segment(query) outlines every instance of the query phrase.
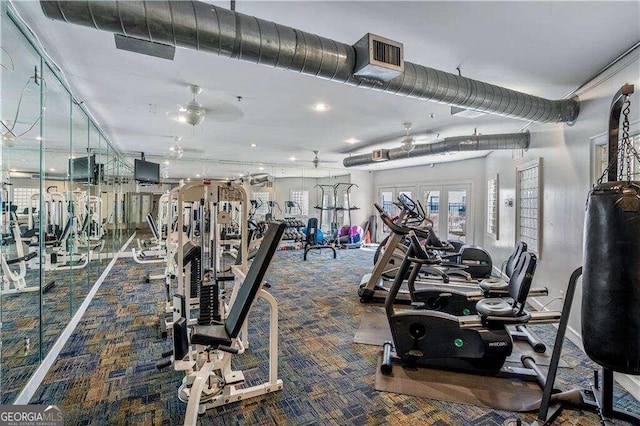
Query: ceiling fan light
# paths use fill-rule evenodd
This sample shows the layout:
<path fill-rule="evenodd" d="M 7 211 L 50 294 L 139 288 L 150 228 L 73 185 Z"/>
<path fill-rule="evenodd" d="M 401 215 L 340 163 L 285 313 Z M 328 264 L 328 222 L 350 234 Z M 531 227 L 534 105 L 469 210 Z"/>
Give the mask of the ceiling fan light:
<path fill-rule="evenodd" d="M 197 125 L 203 122 L 205 117 L 205 110 L 202 105 L 195 101 L 191 101 L 186 108 L 186 122 L 193 126 Z"/>
<path fill-rule="evenodd" d="M 3 133 L 2 139 L 5 146 L 9 148 L 14 147 L 16 144 L 16 137 L 10 133 L 8 132 L 4 134 Z"/>
<path fill-rule="evenodd" d="M 404 152 L 409 153 L 414 150 L 415 146 L 413 137 L 408 135 L 403 138 L 402 143 L 400 149 Z"/>
<path fill-rule="evenodd" d="M 176 142 L 176 143 L 169 148 L 170 152 L 170 157 L 174 159 L 179 159 L 183 157 L 184 151 L 182 147 Z"/>

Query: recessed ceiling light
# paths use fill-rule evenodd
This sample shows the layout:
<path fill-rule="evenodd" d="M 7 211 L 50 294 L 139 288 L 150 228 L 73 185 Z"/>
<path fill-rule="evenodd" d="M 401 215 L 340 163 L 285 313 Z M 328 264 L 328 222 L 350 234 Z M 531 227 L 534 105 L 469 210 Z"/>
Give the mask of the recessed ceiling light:
<path fill-rule="evenodd" d="M 252 143 L 249 145 L 253 148 L 256 148 L 258 146 L 254 143 Z"/>
<path fill-rule="evenodd" d="M 55 172 L 55 168 L 51 168 L 49 169 L 51 172 Z"/>
<path fill-rule="evenodd" d="M 435 113 L 430 113 L 429 116 L 429 118 L 433 118 L 431 119 L 435 118 Z"/>
<path fill-rule="evenodd" d="M 187 110 L 185 107 L 181 106 L 180 106 L 178 110 L 180 111 L 178 112 L 186 112 Z"/>
<path fill-rule="evenodd" d="M 241 177 L 244 175 L 242 173 L 238 173 L 238 176 Z"/>
<path fill-rule="evenodd" d="M 292 161 L 296 161 L 296 158 L 293 156 L 289 158 L 291 162 Z"/>
<path fill-rule="evenodd" d="M 200 174 L 196 174 L 196 176 L 194 177 L 199 178 L 200 176 Z"/>
<path fill-rule="evenodd" d="M 264 169 L 264 167 L 260 166 L 259 169 L 261 171 L 265 170 Z"/>
<path fill-rule="evenodd" d="M 326 104 L 322 103 L 318 103 L 313 106 L 313 109 L 318 112 L 324 112 L 328 110 L 329 108 L 330 107 Z"/>
<path fill-rule="evenodd" d="M 360 141 L 355 138 L 351 137 L 351 138 L 345 140 L 344 142 L 348 143 L 349 144 L 354 144 L 359 142 Z"/>
<path fill-rule="evenodd" d="M 164 163 L 164 165 L 168 165 L 171 163 L 167 160 L 165 160 Z"/>
<path fill-rule="evenodd" d="M 187 178 L 187 181 L 191 181 L 191 179 L 189 178 Z"/>
<path fill-rule="evenodd" d="M 36 139 L 36 140 L 41 141 L 42 139 L 42 137 L 41 136 L 37 136 Z"/>
<path fill-rule="evenodd" d="M 179 116 L 177 117 L 177 121 L 178 121 L 182 123 L 186 123 L 187 121 L 186 117 L 184 116 Z"/>

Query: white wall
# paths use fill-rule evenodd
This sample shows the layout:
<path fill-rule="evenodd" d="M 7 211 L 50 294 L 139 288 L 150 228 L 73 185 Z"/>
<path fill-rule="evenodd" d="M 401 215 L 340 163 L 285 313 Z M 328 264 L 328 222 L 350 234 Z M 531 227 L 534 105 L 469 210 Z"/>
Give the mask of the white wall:
<path fill-rule="evenodd" d="M 373 199 L 379 202 L 378 197 L 379 189 L 385 187 L 413 187 L 412 194 L 422 202 L 422 194 L 418 193 L 420 185 L 430 184 L 434 185 L 467 183 L 471 185 L 471 198 L 469 204 L 469 214 L 466 220 L 474 222 L 469 224 L 473 226 L 473 234 L 468 241 L 479 245 L 483 244 L 484 228 L 484 212 L 485 198 L 484 189 L 486 184 L 485 173 L 485 157 L 448 163 L 439 163 L 431 167 L 427 165 L 407 168 L 378 171 L 374 172 L 373 187 Z M 425 157 L 426 164 L 429 157 Z"/>
<path fill-rule="evenodd" d="M 536 273 L 536 281 L 549 287 L 554 297 L 566 288 L 569 275 L 582 261 L 583 224 L 586 198 L 592 183 L 592 146 L 591 139 L 606 132 L 608 127 L 609 110 L 612 97 L 624 82 L 635 83 L 640 90 L 639 63 L 637 54 L 636 60 L 614 75 L 609 74 L 607 80 L 581 95 L 581 110 L 578 120 L 573 126 L 536 124 L 531 126 L 531 148 L 523 155 L 523 160 L 540 157 L 543 161 L 543 220 L 541 256 Z M 486 157 L 486 177 L 499 174 L 500 196 L 500 238 L 497 242 L 487 237 L 484 244 L 496 258 L 503 260 L 507 257 L 515 244 L 515 208 L 504 207 L 505 197 L 515 198 L 515 166 L 518 160 L 512 160 L 512 152 L 495 152 Z M 640 119 L 637 93 L 632 100 L 636 107 L 632 108 L 632 122 Z M 579 332 L 579 321 L 574 317 L 570 325 Z M 575 313 L 579 313 L 579 306 L 575 306 Z"/>
<path fill-rule="evenodd" d="M 370 171 L 363 171 L 351 170 L 350 175 L 351 183 L 354 183 L 359 186 L 353 188 L 351 202 L 353 206 L 359 207 L 359 210 L 354 210 L 352 213 L 352 219 L 353 223 L 362 226 L 367 220 L 368 222 L 370 216 L 374 214 L 373 201 L 375 199 L 374 182 L 374 173 Z"/>
<path fill-rule="evenodd" d="M 297 177 L 295 178 L 276 178 L 274 184 L 274 200 L 278 202 L 283 212 L 281 215 L 276 208 L 273 216 L 279 219 L 283 218 L 285 216 L 300 216 L 298 212 L 293 212 L 291 215 L 287 215 L 285 207 L 285 201 L 291 200 L 291 190 L 304 190 L 309 191 L 309 217 L 317 217 L 317 211 L 314 207 L 317 201 L 315 197 L 315 191 L 314 187 L 318 179 Z"/>
<path fill-rule="evenodd" d="M 579 92 L 581 112 L 574 126 L 563 124 L 534 124 L 529 127 L 531 134 L 531 148 L 522 154 L 511 151 L 496 151 L 484 158 L 452 163 L 438 164 L 433 168 L 424 166 L 374 172 L 371 198 L 375 201 L 380 187 L 413 187 L 416 194 L 420 184 L 431 184 L 468 181 L 472 183 L 472 195 L 475 243 L 482 245 L 491 253 L 495 265 L 499 267 L 516 245 L 516 207 L 506 207 L 504 201 L 508 198 L 515 200 L 515 186 L 516 164 L 537 158 L 542 158 L 543 193 L 542 247 L 534 284 L 548 287 L 550 296 L 534 300 L 534 304 L 539 308 L 566 290 L 571 272 L 582 263 L 583 225 L 586 199 L 592 184 L 597 178 L 593 176 L 593 139 L 606 139 L 611 99 L 624 83 L 635 84 L 636 92 L 632 97 L 631 115 L 632 134 L 640 132 L 640 50 L 631 55 L 588 84 Z M 486 236 L 486 180 L 499 174 L 499 240 Z M 575 296 L 570 323 L 569 337 L 577 343 L 581 342 L 580 313 L 581 285 Z M 636 398 L 640 398 L 640 380 L 628 376 L 615 376 Z M 554 301 L 550 309 L 559 309 L 561 304 Z"/>
<path fill-rule="evenodd" d="M 566 290 L 571 272 L 582 264 L 583 227 L 586 199 L 594 179 L 592 169 L 592 138 L 607 132 L 611 99 L 624 83 L 635 84 L 636 92 L 631 99 L 632 123 L 640 121 L 640 65 L 639 56 L 637 50 L 635 56 L 596 79 L 583 93 L 579 93 L 581 110 L 577 121 L 573 126 L 536 124 L 531 126 L 531 147 L 524 155 L 524 159 L 543 158 L 543 192 L 542 249 L 534 284 L 549 287 L 549 298 L 540 298 L 538 307 Z M 499 241 L 486 237 L 484 244 L 494 258 L 494 264 L 507 258 L 515 243 L 515 208 L 506 208 L 503 203 L 506 197 L 515 198 L 515 163 L 510 152 L 494 152 L 486 158 L 486 177 L 499 174 L 500 196 L 500 206 Z M 570 333 L 575 340 L 580 340 L 581 285 L 575 295 L 570 324 Z M 635 390 L 631 389 L 638 398 L 640 394 L 640 383 L 636 379 Z M 549 307 L 555 309 L 562 307 L 557 301 Z M 481 220 L 486 220 L 485 214 Z"/>

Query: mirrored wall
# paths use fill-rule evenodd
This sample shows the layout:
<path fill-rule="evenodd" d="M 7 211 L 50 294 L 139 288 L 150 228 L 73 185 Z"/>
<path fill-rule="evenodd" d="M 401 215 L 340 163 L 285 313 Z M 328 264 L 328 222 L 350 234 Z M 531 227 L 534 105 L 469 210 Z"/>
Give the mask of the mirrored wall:
<path fill-rule="evenodd" d="M 41 56 L 15 22 L 7 9 L 2 9 L 1 26 L 1 60 L 2 108 L 1 183 L 2 216 L 0 220 L 2 268 L 0 294 L 0 391 L 2 403 L 11 404 L 61 334 L 113 257 L 130 236 L 133 228 L 127 222 L 126 196 L 134 190 L 131 162 L 121 157 L 109 143 L 78 100 L 74 99 L 50 64 Z"/>
<path fill-rule="evenodd" d="M 346 227 L 363 224 L 351 197 L 359 188 L 352 184 L 346 170 L 306 161 L 287 165 L 251 164 L 177 157 L 170 155 L 147 155 L 146 160 L 160 164 L 161 185 L 137 185 L 134 180 L 134 157 L 139 158 L 139 154 L 122 154 L 113 147 L 87 112 L 82 101 L 74 98 L 53 64 L 48 63 L 2 3 L 0 64 L 2 89 L 1 118 L 2 132 L 0 181 L 2 208 L 0 220 L 2 268 L 0 292 L 0 394 L 2 403 L 12 403 L 65 329 L 113 258 L 136 230 L 147 232 L 146 214 L 157 215 L 161 195 L 181 182 L 221 178 L 244 182 L 250 199 L 254 200 L 249 213 L 254 224 L 272 219 L 297 221 L 290 228 L 298 231 L 312 216 L 318 220 L 319 228 L 330 240 Z M 295 246 L 302 241 L 293 235 L 282 244 Z"/>

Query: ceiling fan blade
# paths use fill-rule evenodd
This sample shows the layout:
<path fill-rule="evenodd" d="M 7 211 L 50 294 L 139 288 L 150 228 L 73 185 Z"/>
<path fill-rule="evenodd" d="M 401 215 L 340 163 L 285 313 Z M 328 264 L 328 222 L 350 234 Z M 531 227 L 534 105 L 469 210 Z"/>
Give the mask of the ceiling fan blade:
<path fill-rule="evenodd" d="M 241 120 L 244 116 L 244 112 L 237 106 L 227 102 L 221 101 L 217 101 L 210 105 L 205 105 L 204 107 L 206 111 L 206 119 L 217 122 L 231 122 Z"/>
<path fill-rule="evenodd" d="M 206 152 L 202 149 L 196 148 L 191 148 L 181 147 L 183 148 L 183 152 L 196 153 L 202 153 Z"/>

